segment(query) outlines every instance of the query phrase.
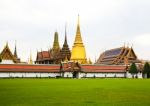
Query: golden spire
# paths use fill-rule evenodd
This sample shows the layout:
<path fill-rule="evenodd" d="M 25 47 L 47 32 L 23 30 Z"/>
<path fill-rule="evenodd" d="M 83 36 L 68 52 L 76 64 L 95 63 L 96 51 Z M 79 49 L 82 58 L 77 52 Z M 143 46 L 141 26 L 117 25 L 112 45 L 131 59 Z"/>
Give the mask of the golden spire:
<path fill-rule="evenodd" d="M 78 14 L 78 19 L 77 28 L 75 41 L 74 43 L 76 44 L 76 43 L 80 44 L 79 43 L 83 44 L 82 41 L 81 35 L 80 28 L 79 16 Z"/>
<path fill-rule="evenodd" d="M 32 55 L 30 51 L 30 55 L 29 64 L 33 64 Z"/>
<path fill-rule="evenodd" d="M 6 43 L 6 47 L 8 47 L 8 40 Z"/>
<path fill-rule="evenodd" d="M 88 63 L 91 64 L 92 64 L 92 62 L 90 58 L 89 59 Z"/>
<path fill-rule="evenodd" d="M 53 49 L 55 50 L 60 49 L 58 38 L 58 32 L 56 31 L 54 35 L 54 36 Z"/>
<path fill-rule="evenodd" d="M 86 64 L 87 63 L 86 54 L 85 48 L 83 44 L 80 30 L 79 18 L 79 14 L 78 16 L 78 18 L 77 29 L 75 39 L 74 44 L 72 48 L 71 57 L 71 61 L 78 62 L 82 64 Z"/>

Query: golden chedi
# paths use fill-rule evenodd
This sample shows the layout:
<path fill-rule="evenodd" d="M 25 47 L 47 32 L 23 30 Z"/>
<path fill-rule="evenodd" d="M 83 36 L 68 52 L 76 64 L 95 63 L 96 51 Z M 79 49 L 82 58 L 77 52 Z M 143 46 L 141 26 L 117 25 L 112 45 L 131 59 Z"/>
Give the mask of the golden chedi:
<path fill-rule="evenodd" d="M 78 21 L 76 35 L 73 47 L 72 48 L 71 57 L 71 61 L 78 62 L 82 64 L 87 64 L 87 61 L 85 48 L 82 41 L 80 29 L 79 20 L 79 15 L 78 17 Z"/>

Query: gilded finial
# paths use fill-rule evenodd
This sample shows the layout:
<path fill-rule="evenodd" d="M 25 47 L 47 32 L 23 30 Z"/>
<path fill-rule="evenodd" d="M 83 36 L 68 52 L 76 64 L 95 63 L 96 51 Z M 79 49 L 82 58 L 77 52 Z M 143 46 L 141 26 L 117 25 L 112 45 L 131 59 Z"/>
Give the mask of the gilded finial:
<path fill-rule="evenodd" d="M 132 42 L 131 48 L 133 48 L 133 44 Z"/>
<path fill-rule="evenodd" d="M 92 64 L 92 62 L 90 58 L 89 59 L 89 64 Z"/>
<path fill-rule="evenodd" d="M 31 51 L 30 49 L 30 53 L 29 64 L 33 64 L 32 56 Z"/>
<path fill-rule="evenodd" d="M 6 43 L 6 46 L 8 46 L 8 40 Z"/>
<path fill-rule="evenodd" d="M 80 23 L 79 18 L 80 18 L 78 13 L 78 27 Z"/>

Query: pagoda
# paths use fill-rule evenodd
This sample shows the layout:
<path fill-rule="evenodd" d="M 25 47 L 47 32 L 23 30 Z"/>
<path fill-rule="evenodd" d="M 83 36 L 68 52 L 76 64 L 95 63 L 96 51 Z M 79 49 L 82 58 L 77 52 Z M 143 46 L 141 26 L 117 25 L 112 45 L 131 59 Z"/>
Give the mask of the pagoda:
<path fill-rule="evenodd" d="M 71 61 L 75 62 L 79 62 L 81 64 L 87 64 L 86 51 L 84 46 L 82 40 L 80 29 L 79 18 L 79 14 L 78 16 L 78 22 L 77 26 L 76 35 L 73 47 L 72 48 L 71 57 Z"/>
<path fill-rule="evenodd" d="M 62 61 L 69 61 L 71 56 L 71 52 L 68 45 L 67 41 L 67 37 L 66 28 L 65 26 L 65 38 L 63 46 L 60 52 L 61 53 L 61 57 Z"/>
<path fill-rule="evenodd" d="M 54 35 L 54 38 L 53 47 L 50 51 L 51 57 L 52 55 L 53 63 L 54 64 L 60 64 L 61 62 L 61 58 L 60 49 L 61 51 L 59 44 L 58 36 L 58 32 L 56 31 Z"/>

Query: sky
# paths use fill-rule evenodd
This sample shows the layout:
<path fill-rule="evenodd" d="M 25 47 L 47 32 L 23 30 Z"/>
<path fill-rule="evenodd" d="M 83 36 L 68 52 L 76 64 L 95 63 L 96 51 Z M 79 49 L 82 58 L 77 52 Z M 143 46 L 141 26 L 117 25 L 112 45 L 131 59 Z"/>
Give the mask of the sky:
<path fill-rule="evenodd" d="M 132 46 L 135 52 L 139 59 L 150 60 L 150 0 L 0 0 L 0 52 L 3 49 L 7 41 L 12 52 L 14 52 L 15 42 L 16 40 L 18 55 L 22 61 L 28 61 L 31 52 L 34 61 L 36 59 L 36 55 L 37 51 L 46 50 L 52 47 L 53 44 L 54 32 L 57 31 L 59 35 L 59 40 L 61 48 L 64 42 L 65 30 L 65 23 L 67 23 L 67 35 L 68 43 L 71 50 L 75 38 L 78 15 L 80 15 L 80 25 L 83 42 L 85 46 L 87 58 L 91 58 L 92 62 L 93 61 L 98 58 L 101 53 L 109 49 L 121 47 L 125 45 L 130 47 Z"/>

